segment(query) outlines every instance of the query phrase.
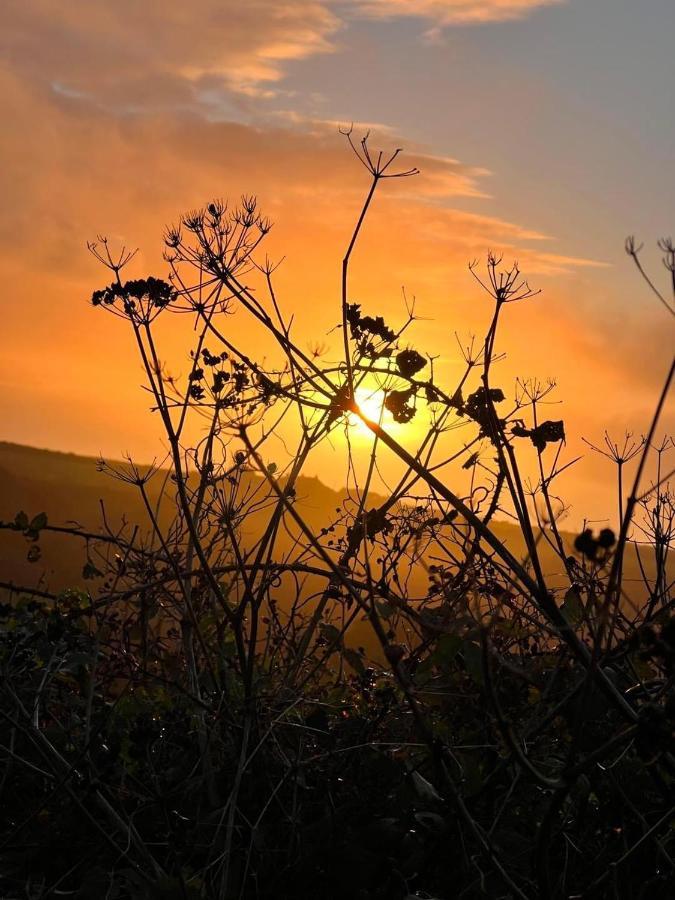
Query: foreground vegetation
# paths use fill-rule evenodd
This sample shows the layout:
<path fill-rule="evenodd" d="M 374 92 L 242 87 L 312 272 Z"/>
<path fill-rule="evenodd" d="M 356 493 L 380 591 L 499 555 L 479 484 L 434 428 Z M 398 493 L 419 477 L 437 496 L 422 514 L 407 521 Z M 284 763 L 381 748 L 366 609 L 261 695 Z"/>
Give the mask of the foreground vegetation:
<path fill-rule="evenodd" d="M 90 249 L 110 272 L 109 284 L 93 293 L 93 306 L 122 320 L 137 348 L 170 453 L 162 467 L 100 466 L 139 494 L 144 524 L 105 522 L 94 531 L 59 522 L 57 527 L 83 547 L 83 589 L 11 588 L 1 614 L 3 801 L 0 864 L 3 897 L 264 898 L 671 897 L 675 883 L 675 632 L 669 564 L 675 509 L 667 484 L 673 442 L 656 436 L 673 375 L 671 368 L 646 437 L 599 446 L 617 467 L 617 529 L 585 530 L 572 541 L 560 530 L 556 480 L 564 468 L 564 423 L 542 419 L 542 401 L 554 386 L 523 380 L 511 393 L 494 383 L 500 323 L 512 302 L 525 303 L 533 294 L 516 266 L 506 270 L 494 255 L 472 270 L 494 307 L 485 340 L 464 343 L 465 373 L 451 388 L 435 377 L 433 358 L 412 345 L 414 308 L 399 328 L 351 300 L 348 268 L 370 205 L 383 181 L 415 174 L 348 135 L 349 144 L 370 176 L 370 188 L 344 257 L 339 329 L 344 354 L 336 362 L 300 347 L 274 290 L 274 265 L 259 256 L 269 226 L 250 197 L 233 210 L 215 201 L 166 232 L 168 278 L 125 279 L 133 255 L 100 239 Z M 311 522 L 297 496 L 302 473 L 319 443 L 334 437 L 344 456 L 346 495 L 329 519 Z M 157 340 L 157 319 L 182 313 L 191 345 L 187 379 L 173 378 Z M 44 514 L 19 514 L 5 525 L 38 561 L 42 538 L 56 527 Z M 236 338 L 246 317 L 278 351 L 271 363 Z M 373 434 L 369 457 L 359 466 L 350 453 L 350 430 L 358 420 Z M 399 460 L 399 479 L 384 497 L 377 463 L 385 453 Z M 417 422 L 423 410 L 430 426 L 403 443 L 386 424 Z M 522 554 L 505 540 L 498 521 L 507 515 L 517 524 Z M 281 429 L 295 441 L 284 464 L 270 438 Z M 644 577 L 639 591 L 625 576 L 629 548 Z M 377 421 L 365 414 L 364 391 L 384 398 Z M 448 451 L 447 433 L 462 428 L 462 450 Z M 675 250 L 663 241 L 665 265 L 675 273 Z M 640 268 L 639 249 L 631 241 L 628 250 Z M 658 294 L 669 315 L 674 302 Z"/>

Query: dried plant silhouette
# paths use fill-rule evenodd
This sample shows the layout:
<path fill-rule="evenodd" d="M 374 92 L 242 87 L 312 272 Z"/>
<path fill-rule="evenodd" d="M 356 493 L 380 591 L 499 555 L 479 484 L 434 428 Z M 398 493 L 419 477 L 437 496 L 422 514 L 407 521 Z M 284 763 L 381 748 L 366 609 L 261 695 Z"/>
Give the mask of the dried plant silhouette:
<path fill-rule="evenodd" d="M 349 269 L 371 206 L 385 182 L 414 176 L 393 153 L 376 152 L 346 131 L 346 139 L 370 180 L 343 257 L 336 317 L 342 357 L 331 361 L 327 343 L 305 349 L 295 338 L 292 299 L 285 306 L 275 289 L 275 264 L 260 253 L 271 225 L 250 196 L 234 207 L 218 200 L 186 215 L 165 233 L 167 276 L 126 279 L 135 255 L 100 238 L 89 248 L 107 271 L 107 284 L 91 296 L 97 314 L 112 313 L 137 348 L 153 410 L 167 441 L 168 458 L 150 467 L 101 463 L 101 469 L 138 490 L 147 519 L 88 530 L 21 513 L 9 524 L 37 560 L 41 535 L 55 528 L 83 543 L 85 588 L 60 593 L 5 584 L 12 601 L 2 607 L 2 896 L 241 898 L 667 897 L 675 883 L 675 626 L 669 560 L 675 525 L 671 440 L 657 437 L 674 370 L 672 364 L 644 436 L 588 441 L 617 468 L 617 526 L 570 536 L 562 529 L 558 476 L 567 469 L 564 422 L 543 416 L 553 383 L 499 384 L 500 326 L 510 304 L 531 302 L 535 294 L 519 270 L 492 253 L 469 267 L 493 314 L 483 340 L 456 338 L 466 366 L 457 384 L 441 383 L 431 348 L 415 346 L 415 305 L 395 324 L 352 296 Z M 302 504 L 297 485 L 316 448 L 330 439 L 348 489 L 333 517 L 317 525 Z M 175 377 L 185 360 L 166 360 L 157 324 L 180 314 L 190 346 L 188 373 Z M 631 239 L 626 249 L 664 308 L 674 313 L 675 281 L 663 292 L 649 276 Z M 387 455 L 399 461 L 399 479 L 385 491 L 377 463 Z M 365 465 L 351 453 L 355 427 L 371 436 Z M 635 554 L 643 576 L 639 586 L 624 578 L 627 553 Z M 503 519 L 516 523 L 519 543 L 504 539 Z M 665 266 L 674 274 L 672 242 L 662 241 Z"/>

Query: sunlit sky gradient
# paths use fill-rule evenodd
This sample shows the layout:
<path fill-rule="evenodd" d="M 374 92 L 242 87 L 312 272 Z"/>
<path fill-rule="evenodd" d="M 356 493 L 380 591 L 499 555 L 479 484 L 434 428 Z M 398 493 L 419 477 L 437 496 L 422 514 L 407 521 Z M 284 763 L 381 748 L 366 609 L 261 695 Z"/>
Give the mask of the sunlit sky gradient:
<path fill-rule="evenodd" d="M 643 287 L 623 253 L 624 237 L 633 232 L 650 244 L 673 229 L 675 120 L 672 0 L 264 0 L 201 0 L 155 3 L 133 0 L 5 0 L 0 41 L 1 166 L 0 257 L 3 274 L 0 408 L 3 438 L 40 446 L 115 457 L 127 449 L 143 460 L 156 455 L 158 429 L 147 416 L 147 398 L 137 389 L 142 376 L 128 334 L 87 305 L 87 299 L 106 279 L 85 250 L 85 241 L 100 232 L 142 249 L 134 274 L 160 273 L 162 226 L 210 198 L 254 191 L 276 224 L 269 240 L 272 255 L 287 255 L 280 276 L 281 300 L 307 342 L 327 333 L 338 319 L 339 260 L 366 183 L 337 133 L 338 122 L 372 127 L 373 140 L 406 147 L 405 161 L 420 166 L 420 178 L 383 186 L 354 264 L 354 294 L 364 307 L 394 320 L 403 315 L 401 285 L 416 296 L 420 321 L 414 344 L 438 355 L 449 376 L 457 357 L 452 331 L 483 330 L 489 309 L 466 273 L 466 262 L 492 248 L 516 257 L 542 297 L 510 314 L 501 345 L 509 351 L 502 382 L 507 394 L 514 375 L 556 377 L 563 405 L 550 413 L 567 421 L 570 457 L 582 449 L 581 434 L 597 441 L 605 425 L 618 436 L 625 427 L 644 430 L 675 341 L 671 323 Z M 610 496 L 596 489 L 601 462 L 590 458 L 570 474 L 567 493 L 579 514 L 602 515 Z M 317 456 L 316 473 L 329 483 L 335 479 L 326 457 Z"/>

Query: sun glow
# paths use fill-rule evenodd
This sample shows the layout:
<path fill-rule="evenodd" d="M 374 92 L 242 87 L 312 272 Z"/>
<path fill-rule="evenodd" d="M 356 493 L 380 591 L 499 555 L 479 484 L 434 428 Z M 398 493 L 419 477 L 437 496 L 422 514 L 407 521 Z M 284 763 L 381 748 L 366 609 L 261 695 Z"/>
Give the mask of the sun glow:
<path fill-rule="evenodd" d="M 384 407 L 385 392 L 378 388 L 357 387 L 355 393 L 356 403 L 363 414 L 369 419 L 381 425 L 388 426 L 392 423 L 393 419 Z M 365 437 L 372 437 L 373 433 L 356 413 L 349 413 L 349 425 L 354 434 Z"/>

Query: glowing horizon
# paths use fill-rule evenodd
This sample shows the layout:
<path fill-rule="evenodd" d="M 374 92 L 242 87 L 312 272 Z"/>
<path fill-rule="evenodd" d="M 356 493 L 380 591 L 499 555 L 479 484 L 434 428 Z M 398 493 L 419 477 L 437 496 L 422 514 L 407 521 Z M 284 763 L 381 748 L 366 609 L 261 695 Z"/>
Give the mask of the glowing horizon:
<path fill-rule="evenodd" d="M 505 393 L 513 399 L 515 377 L 557 378 L 570 458 L 588 451 L 580 437 L 597 440 L 605 426 L 615 434 L 646 429 L 672 348 L 673 332 L 623 254 L 623 237 L 633 231 L 650 246 L 671 228 L 672 197 L 663 178 L 674 137 L 668 107 L 673 64 L 666 37 L 675 25 L 675 7 L 662 0 L 650 0 L 648 15 L 625 0 L 593 0 L 586 5 L 540 0 L 380 0 L 341 5 L 327 0 L 249 4 L 200 0 L 187 16 L 171 1 L 160 12 L 135 6 L 131 30 L 129 2 L 104 7 L 77 0 L 57 15 L 49 3 L 10 1 L 0 88 L 6 127 L 1 150 L 6 201 L 2 212 L 5 350 L 0 368 L 4 436 L 18 442 L 114 458 L 128 450 L 144 461 L 162 453 L 128 332 L 94 314 L 87 299 L 106 279 L 84 248 L 101 231 L 117 243 L 141 248 L 129 276 L 166 275 L 161 257 L 163 228 L 214 197 L 256 192 L 275 225 L 264 246 L 274 260 L 286 259 L 277 274 L 279 300 L 302 347 L 324 342 L 331 359 L 341 358 L 334 328 L 340 318 L 340 263 L 368 184 L 336 128 L 352 121 L 359 135 L 370 129 L 372 146 L 403 147 L 402 159 L 422 172 L 414 179 L 382 185 L 369 212 L 352 264 L 352 299 L 397 325 L 406 317 L 406 297 L 417 301 L 411 343 L 433 358 L 437 378 L 449 387 L 461 367 L 454 335 L 483 334 L 490 308 L 465 266 L 492 248 L 517 261 L 541 296 L 508 311 L 500 341 L 508 356 L 496 370 Z M 596 485 L 607 476 L 602 461 L 589 454 L 567 477 L 567 491 L 579 514 L 593 495 L 591 516 L 606 515 L 611 501 Z M 179 374 L 187 367 L 185 339 L 167 330 L 167 364 Z M 329 481 L 338 477 L 328 449 L 317 452 L 314 471 Z M 636 43 L 660 63 L 635 70 Z M 242 339 L 257 351 L 261 335 L 242 323 Z M 673 430 L 672 405 L 664 417 L 664 430 Z M 385 411 L 386 427 L 399 428 Z"/>

